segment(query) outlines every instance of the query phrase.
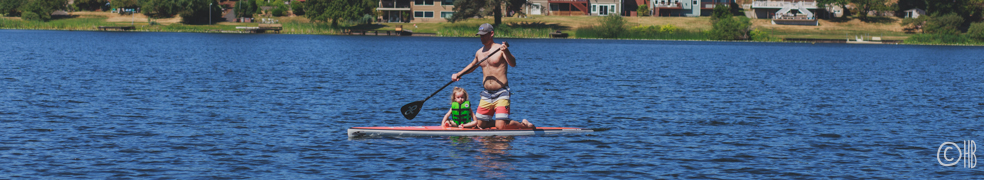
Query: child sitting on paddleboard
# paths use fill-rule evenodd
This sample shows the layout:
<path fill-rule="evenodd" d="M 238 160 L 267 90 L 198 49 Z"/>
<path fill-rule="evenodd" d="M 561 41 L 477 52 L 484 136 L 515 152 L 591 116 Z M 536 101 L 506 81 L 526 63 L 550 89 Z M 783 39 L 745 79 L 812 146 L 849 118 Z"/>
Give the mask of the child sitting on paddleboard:
<path fill-rule="evenodd" d="M 470 107 L 470 102 L 468 99 L 468 93 L 462 88 L 458 87 L 454 87 L 451 98 L 451 107 L 448 113 L 443 117 L 442 122 L 442 126 L 447 127 L 475 127 L 476 122 L 475 115 Z"/>

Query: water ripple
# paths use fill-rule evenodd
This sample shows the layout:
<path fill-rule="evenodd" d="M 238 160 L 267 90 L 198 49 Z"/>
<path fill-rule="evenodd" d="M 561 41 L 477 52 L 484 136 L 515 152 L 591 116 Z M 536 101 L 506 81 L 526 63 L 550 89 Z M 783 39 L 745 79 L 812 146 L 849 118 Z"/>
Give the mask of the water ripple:
<path fill-rule="evenodd" d="M 960 47 L 708 42 L 523 39 L 508 39 L 518 65 L 510 70 L 514 118 L 529 119 L 540 126 L 582 127 L 595 129 L 595 133 L 525 137 L 403 137 L 347 139 L 345 128 L 357 126 L 402 126 L 435 125 L 445 112 L 448 89 L 433 97 L 415 120 L 404 120 L 396 110 L 401 104 L 424 99 L 471 59 L 479 41 L 471 38 L 408 38 L 343 36 L 72 32 L 3 30 L 0 37 L 15 45 L 0 48 L 0 121 L 0 179 L 64 179 L 148 178 L 161 179 L 323 179 L 374 178 L 505 179 L 564 178 L 658 179 L 683 178 L 708 179 L 912 179 L 980 177 L 984 172 L 940 166 L 932 156 L 941 142 L 973 140 L 984 134 L 974 122 L 984 116 L 984 64 L 972 57 L 984 57 L 979 47 Z M 471 74 L 453 85 L 478 93 L 480 75 Z M 52 44 L 69 38 L 75 43 Z"/>

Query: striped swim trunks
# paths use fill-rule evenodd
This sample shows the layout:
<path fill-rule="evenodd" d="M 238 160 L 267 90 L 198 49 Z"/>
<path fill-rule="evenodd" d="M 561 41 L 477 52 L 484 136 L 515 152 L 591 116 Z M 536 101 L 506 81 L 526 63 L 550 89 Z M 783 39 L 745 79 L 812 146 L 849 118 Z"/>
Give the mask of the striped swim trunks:
<path fill-rule="evenodd" d="M 483 90 L 480 94 L 481 98 L 478 109 L 476 107 L 476 119 L 484 121 L 501 120 L 509 120 L 509 108 L 510 102 L 509 98 L 511 93 L 508 87 L 505 87 L 498 90 L 491 91 L 487 90 Z"/>

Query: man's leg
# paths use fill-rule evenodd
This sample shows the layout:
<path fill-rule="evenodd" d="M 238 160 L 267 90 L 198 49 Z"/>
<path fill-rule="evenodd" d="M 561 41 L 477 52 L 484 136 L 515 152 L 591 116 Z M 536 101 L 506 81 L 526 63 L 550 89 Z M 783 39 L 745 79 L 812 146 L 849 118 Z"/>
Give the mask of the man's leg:
<path fill-rule="evenodd" d="M 510 120 L 496 120 L 496 127 L 499 129 L 519 129 L 528 127 L 526 125 L 516 121 Z"/>

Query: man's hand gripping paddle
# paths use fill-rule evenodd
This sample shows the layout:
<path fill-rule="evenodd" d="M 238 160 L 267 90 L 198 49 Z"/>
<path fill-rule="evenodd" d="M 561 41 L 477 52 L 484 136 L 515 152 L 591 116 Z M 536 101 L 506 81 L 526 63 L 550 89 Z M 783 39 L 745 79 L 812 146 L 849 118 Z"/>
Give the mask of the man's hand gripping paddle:
<path fill-rule="evenodd" d="M 418 114 L 422 107 L 425 101 L 426 101 L 435 95 L 455 81 L 450 81 L 422 101 L 416 101 L 405 105 L 401 107 L 401 112 L 406 119 L 411 120 Z M 492 52 L 488 56 L 481 60 L 465 72 L 469 72 L 478 67 L 483 62 L 502 49 L 500 48 Z M 508 47 L 508 43 L 504 42 L 503 43 L 504 46 Z"/>

